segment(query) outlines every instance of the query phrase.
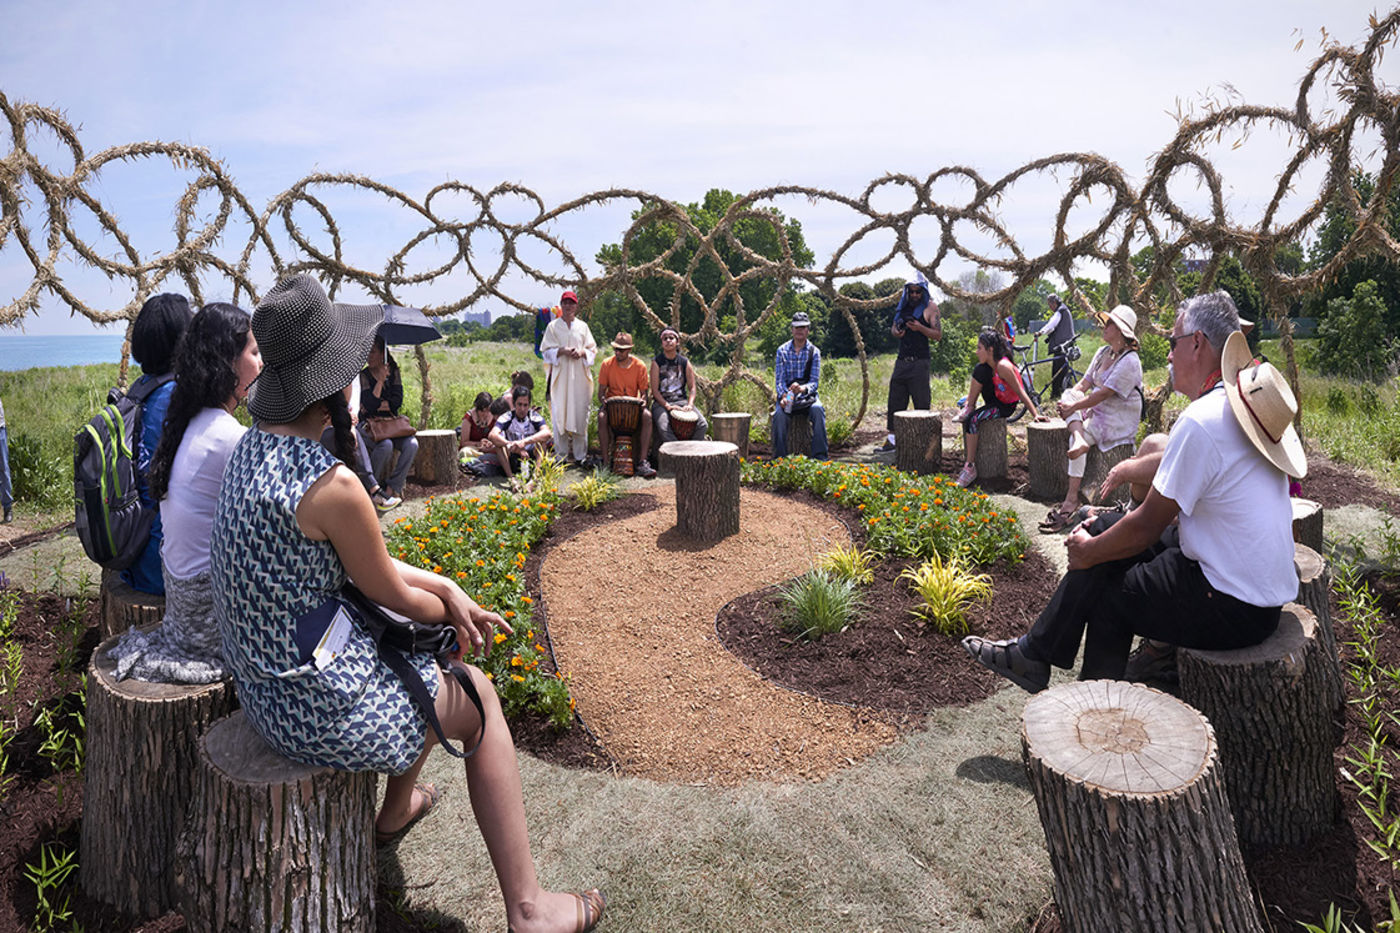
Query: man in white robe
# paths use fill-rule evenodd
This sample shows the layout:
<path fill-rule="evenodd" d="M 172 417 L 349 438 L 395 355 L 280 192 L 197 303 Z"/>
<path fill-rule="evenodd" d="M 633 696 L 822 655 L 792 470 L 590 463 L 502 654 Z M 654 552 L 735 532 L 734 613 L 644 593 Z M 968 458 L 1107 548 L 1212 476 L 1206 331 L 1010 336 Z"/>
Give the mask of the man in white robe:
<path fill-rule="evenodd" d="M 576 318 L 578 306 L 576 292 L 569 290 L 563 293 L 560 303 L 561 313 L 546 329 L 540 345 L 544 361 L 550 369 L 549 384 L 551 422 L 556 449 L 567 462 L 584 465 L 586 461 L 590 407 L 593 390 L 592 366 L 597 352 L 597 345 L 587 323 Z"/>

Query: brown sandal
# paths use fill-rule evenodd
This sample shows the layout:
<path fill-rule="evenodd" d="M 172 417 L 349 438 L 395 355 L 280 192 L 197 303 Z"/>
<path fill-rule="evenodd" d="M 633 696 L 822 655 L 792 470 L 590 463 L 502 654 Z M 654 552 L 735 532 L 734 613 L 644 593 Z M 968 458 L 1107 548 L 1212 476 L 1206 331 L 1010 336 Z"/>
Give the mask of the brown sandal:
<path fill-rule="evenodd" d="M 412 815 L 404 825 L 395 830 L 386 832 L 375 828 L 375 841 L 377 846 L 382 847 L 395 843 L 405 835 L 411 827 L 431 813 L 440 799 L 440 792 L 433 783 L 421 782 L 414 785 L 414 789 L 425 797 L 426 802 L 416 813 Z"/>
<path fill-rule="evenodd" d="M 585 933 L 594 929 L 601 920 L 606 905 L 605 898 L 599 889 L 595 888 L 584 892 L 572 892 L 572 896 L 576 898 L 578 905 L 577 922 L 574 933 Z M 514 929 L 508 926 L 508 933 L 514 933 Z"/>

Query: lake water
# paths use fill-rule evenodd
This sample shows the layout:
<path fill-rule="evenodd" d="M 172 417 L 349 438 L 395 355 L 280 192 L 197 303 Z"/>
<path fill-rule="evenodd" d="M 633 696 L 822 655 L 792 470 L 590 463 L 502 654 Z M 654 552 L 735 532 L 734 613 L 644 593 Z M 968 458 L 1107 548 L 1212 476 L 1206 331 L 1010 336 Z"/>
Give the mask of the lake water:
<path fill-rule="evenodd" d="M 74 335 L 32 335 L 0 333 L 0 371 L 16 371 L 30 368 L 51 366 L 64 367 L 104 363 L 116 364 L 120 362 L 124 333 L 105 333 Z"/>

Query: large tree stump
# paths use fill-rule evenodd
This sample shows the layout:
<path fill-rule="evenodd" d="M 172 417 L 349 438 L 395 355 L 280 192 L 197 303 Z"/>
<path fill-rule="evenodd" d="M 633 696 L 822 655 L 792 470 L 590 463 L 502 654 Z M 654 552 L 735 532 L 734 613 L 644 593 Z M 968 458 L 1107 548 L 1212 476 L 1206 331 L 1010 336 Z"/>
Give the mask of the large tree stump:
<path fill-rule="evenodd" d="M 412 468 L 412 476 L 423 486 L 445 485 L 455 485 L 458 477 L 458 438 L 455 431 L 448 429 L 430 429 L 417 431 L 418 450 Z"/>
<path fill-rule="evenodd" d="M 1067 454 L 1069 435 L 1068 424 L 1063 420 L 1057 418 L 1041 422 L 1032 421 L 1026 424 L 1028 455 L 1028 490 L 1031 496 L 1042 499 L 1062 501 L 1067 492 L 1068 480 L 1068 467 Z"/>
<path fill-rule="evenodd" d="M 163 914 L 175 906 L 174 864 L 176 843 L 192 794 L 197 764 L 197 741 L 210 723 L 226 715 L 236 704 L 231 680 L 206 685 L 160 684 L 132 680 L 116 681 L 110 651 L 116 639 L 109 639 L 100 645 L 89 663 L 86 696 L 86 753 L 79 861 L 82 887 L 90 897 L 130 914 L 149 919 Z"/>
<path fill-rule="evenodd" d="M 1329 666 L 1318 637 L 1314 614 L 1294 602 L 1284 606 L 1277 632 L 1256 647 L 1231 651 L 1178 650 L 1181 697 L 1210 718 L 1219 740 L 1226 784 L 1241 843 L 1249 847 L 1304 843 L 1333 824 L 1337 801 L 1333 760 L 1334 736 L 1330 702 Z"/>
<path fill-rule="evenodd" d="M 156 596 L 136 590 L 124 582 L 117 571 L 103 570 L 100 594 L 100 634 L 104 640 L 134 627 L 158 623 L 164 618 L 165 600 L 163 596 Z"/>
<path fill-rule="evenodd" d="M 1291 498 L 1293 517 L 1292 526 L 1294 542 L 1302 544 L 1320 554 L 1324 549 L 1324 508 L 1315 501 L 1299 498 Z"/>
<path fill-rule="evenodd" d="M 896 412 L 894 417 L 895 451 L 895 465 L 897 469 L 914 474 L 925 475 L 936 472 L 941 468 L 942 452 L 942 419 L 940 413 L 927 410 L 907 410 Z"/>
<path fill-rule="evenodd" d="M 1007 422 L 1001 417 L 978 423 L 977 446 L 975 454 L 975 463 L 979 479 L 993 479 L 1003 477 L 1007 474 Z M 966 444 L 968 435 L 964 434 L 964 444 Z"/>
<path fill-rule="evenodd" d="M 1102 504 L 1117 502 L 1127 505 L 1130 498 L 1130 487 L 1126 484 L 1121 485 L 1105 499 L 1100 501 L 1098 497 L 1099 488 L 1110 470 L 1119 463 L 1133 456 L 1136 446 L 1130 442 L 1102 451 L 1096 445 L 1092 445 L 1086 455 L 1087 459 L 1085 473 L 1081 485 L 1080 498 L 1086 502 Z"/>
<path fill-rule="evenodd" d="M 789 415 L 788 436 L 788 455 L 811 456 L 811 426 L 809 412 L 805 410 L 800 412 Z M 773 427 L 774 415 L 770 415 L 770 442 L 776 436 Z M 771 446 L 776 456 L 776 442 Z"/>
<path fill-rule="evenodd" d="M 1084 681 L 1058 686 L 1030 698 L 1023 713 L 1022 748 L 1052 863 L 1056 904 L 1066 931 L 1110 931 L 1116 933 L 1219 930 L 1260 932 L 1261 928 L 1232 822 L 1211 725 L 1195 710 L 1161 691 L 1120 681 Z"/>
<path fill-rule="evenodd" d="M 191 933 L 210 931 L 281 931 L 285 933 L 373 930 L 375 903 L 375 865 L 373 835 L 376 775 L 370 772 L 355 773 L 302 765 L 278 755 L 258 736 L 239 711 L 213 725 L 201 741 L 194 797 L 178 846 L 177 879 L 180 909 Z"/>
<path fill-rule="evenodd" d="M 1341 742 L 1344 723 L 1338 716 L 1345 702 L 1345 691 L 1339 654 L 1330 614 L 1330 592 L 1331 576 L 1327 561 L 1315 550 L 1302 544 L 1295 544 L 1295 565 L 1299 578 L 1299 590 L 1297 602 L 1312 613 L 1316 621 L 1316 630 L 1324 672 L 1328 683 L 1329 708 L 1333 714 L 1335 727 L 1334 740 Z"/>
<path fill-rule="evenodd" d="M 711 437 L 715 440 L 735 444 L 738 450 L 738 456 L 742 459 L 747 459 L 748 453 L 749 435 L 752 415 L 747 412 L 736 412 L 732 413 L 714 413 L 709 420 Z"/>
<path fill-rule="evenodd" d="M 676 477 L 677 526 L 684 537 L 703 543 L 717 541 L 739 532 L 739 460 L 736 445 L 718 441 L 678 441 L 662 444 L 661 453 Z"/>

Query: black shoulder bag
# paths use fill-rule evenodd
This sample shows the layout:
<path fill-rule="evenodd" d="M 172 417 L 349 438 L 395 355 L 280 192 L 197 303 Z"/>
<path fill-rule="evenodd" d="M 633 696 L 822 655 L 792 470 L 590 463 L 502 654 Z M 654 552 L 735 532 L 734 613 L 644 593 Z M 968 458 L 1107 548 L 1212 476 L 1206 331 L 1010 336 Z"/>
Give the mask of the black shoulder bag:
<path fill-rule="evenodd" d="M 456 628 L 446 623 L 425 624 L 409 619 L 380 606 L 347 581 L 341 591 L 342 601 L 352 609 L 374 641 L 380 658 L 401 680 L 433 729 L 441 745 L 454 756 L 465 759 L 474 754 L 484 737 L 485 715 L 481 699 L 467 671 L 460 663 L 450 660 L 446 657 L 457 645 Z M 470 749 L 459 751 L 448 742 L 436 713 L 434 702 L 415 666 L 408 661 L 407 655 L 424 652 L 434 654 L 441 669 L 456 678 L 478 711 L 483 726 L 476 742 Z"/>
<path fill-rule="evenodd" d="M 794 395 L 788 414 L 796 414 L 810 410 L 818 395 L 814 392 L 809 393 L 804 389 L 801 393 Z M 816 350 L 812 348 L 801 381 L 804 386 L 810 380 L 812 365 Z"/>

